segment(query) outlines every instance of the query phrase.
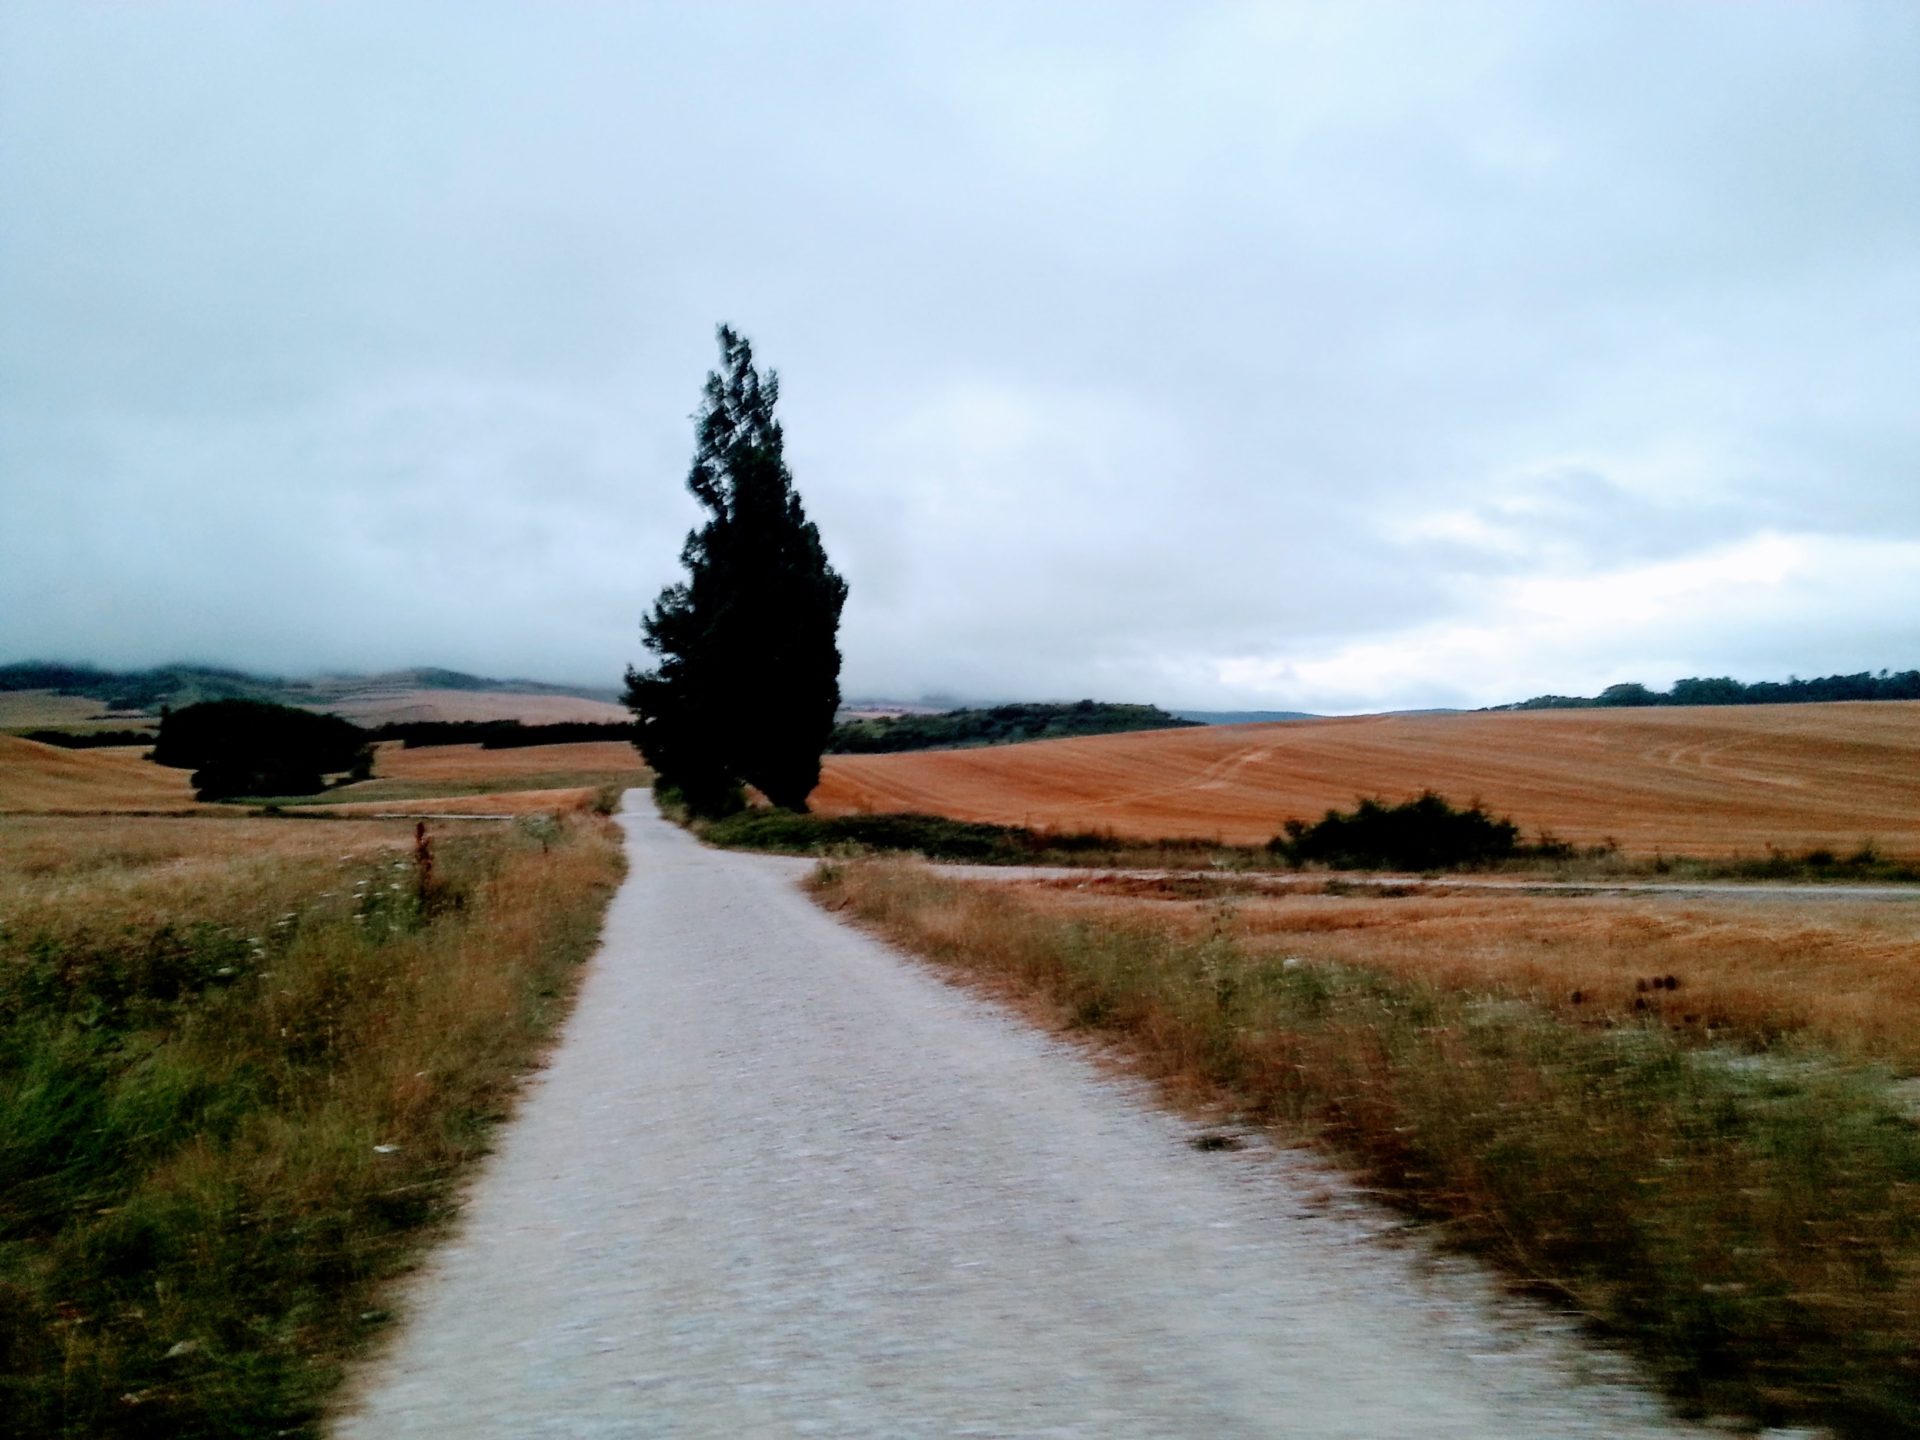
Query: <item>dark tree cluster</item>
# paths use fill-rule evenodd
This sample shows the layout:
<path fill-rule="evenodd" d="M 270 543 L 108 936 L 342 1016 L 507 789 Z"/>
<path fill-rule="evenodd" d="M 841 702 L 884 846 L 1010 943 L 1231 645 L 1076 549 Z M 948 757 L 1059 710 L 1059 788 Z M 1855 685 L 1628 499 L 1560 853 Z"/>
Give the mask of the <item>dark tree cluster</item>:
<path fill-rule="evenodd" d="M 1595 697 L 1544 695 L 1494 709 L 1516 710 L 1664 706 L 1722 706 L 1726 705 L 1812 703 L 1843 701 L 1920 699 L 1920 669 L 1894 673 L 1884 669 L 1876 674 L 1871 672 L 1806 679 L 1745 683 L 1729 677 L 1693 677 L 1677 680 L 1667 692 L 1654 691 L 1643 684 L 1630 682 L 1611 685 Z"/>
<path fill-rule="evenodd" d="M 1153 706 L 1096 702 L 1089 699 L 1071 703 L 1021 703 L 974 709 L 961 709 L 930 715 L 901 715 L 851 721 L 835 726 L 827 747 L 830 753 L 889 753 L 938 748 L 958 748 L 1013 743 L 1032 740 L 1194 726 L 1196 722 L 1184 720 Z"/>
<path fill-rule="evenodd" d="M 370 738 L 380 741 L 399 741 L 405 749 L 452 745 L 477 745 L 484 749 L 508 749 L 601 741 L 634 742 L 638 733 L 631 722 L 558 722 L 527 724 L 515 719 L 475 721 L 389 721 L 371 729 Z"/>
<path fill-rule="evenodd" d="M 1267 848 L 1295 865 L 1314 863 L 1337 869 L 1382 869 L 1420 871 L 1474 867 L 1514 856 L 1519 850 L 1520 828 L 1510 819 L 1494 817 L 1477 800 L 1462 811 L 1431 790 L 1395 806 L 1364 798 L 1351 813 L 1329 809 L 1321 820 L 1311 824 L 1290 818 Z"/>
<path fill-rule="evenodd" d="M 625 698 L 639 725 L 638 746 L 666 789 L 677 791 L 692 812 L 713 817 L 738 807 L 742 784 L 756 786 L 775 806 L 804 811 L 839 702 L 837 629 L 847 589 L 828 561 L 815 525 L 807 519 L 783 456 L 783 431 L 774 413 L 779 391 L 775 373 L 758 374 L 747 339 L 721 326 L 721 366 L 706 380 L 688 486 L 708 517 L 688 538 L 680 556 L 688 578 L 662 590 L 642 626 L 645 645 L 658 660 L 653 669 L 627 671 Z"/>
<path fill-rule="evenodd" d="M 344 772 L 359 779 L 372 773 L 368 733 L 342 718 L 259 701 L 234 699 L 198 703 L 164 714 L 151 759 L 162 765 L 191 770 L 196 793 L 202 800 L 315 793 L 325 788 L 327 776 Z"/>
<path fill-rule="evenodd" d="M 98 730 L 94 731 L 35 729 L 23 733 L 21 737 L 27 740 L 68 749 L 127 747 L 150 744 L 155 738 L 154 732 L 146 730 Z"/>

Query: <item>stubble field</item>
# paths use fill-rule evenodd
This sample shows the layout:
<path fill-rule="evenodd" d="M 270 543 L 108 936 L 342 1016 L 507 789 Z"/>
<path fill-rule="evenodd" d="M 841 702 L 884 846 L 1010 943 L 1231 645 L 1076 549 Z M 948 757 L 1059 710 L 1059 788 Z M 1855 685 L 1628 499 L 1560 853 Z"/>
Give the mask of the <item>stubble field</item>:
<path fill-rule="evenodd" d="M 1524 826 L 1583 846 L 1615 841 L 1625 853 L 1719 856 L 1765 850 L 1852 849 L 1869 840 L 1883 855 L 1920 856 L 1920 702 L 1868 702 L 1813 705 L 1374 716 L 1099 736 L 982 749 L 828 758 L 812 807 L 828 815 L 907 810 L 1054 830 L 1108 829 L 1125 838 L 1191 836 L 1248 844 L 1271 838 L 1289 815 L 1309 819 L 1368 795 L 1400 800 L 1429 787 L 1460 803 L 1476 797 Z"/>
<path fill-rule="evenodd" d="M 195 800 L 187 771 L 157 766 L 144 761 L 145 747 L 115 747 L 87 750 L 68 750 L 0 734 L 0 813 L 81 814 L 104 812 L 190 812 L 204 808 Z"/>

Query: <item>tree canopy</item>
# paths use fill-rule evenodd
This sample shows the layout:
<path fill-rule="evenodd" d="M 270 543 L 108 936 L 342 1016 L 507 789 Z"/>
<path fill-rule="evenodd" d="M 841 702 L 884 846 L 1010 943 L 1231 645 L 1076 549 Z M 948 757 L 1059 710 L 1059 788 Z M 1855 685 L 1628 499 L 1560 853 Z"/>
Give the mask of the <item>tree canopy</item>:
<path fill-rule="evenodd" d="M 663 589 L 642 624 L 644 644 L 658 659 L 653 669 L 626 672 L 626 700 L 640 727 L 636 743 L 664 785 L 677 790 L 696 813 L 714 815 L 735 807 L 742 783 L 754 785 L 777 806 L 804 811 L 839 702 L 837 631 L 847 586 L 829 563 L 815 525 L 807 519 L 783 455 L 783 431 L 775 415 L 779 377 L 756 370 L 749 341 L 724 325 L 717 331 L 722 363 L 707 379 L 696 421 L 696 450 L 686 483 L 708 516 L 688 537 L 680 556 L 688 578 Z"/>
<path fill-rule="evenodd" d="M 339 717 L 254 700 L 228 699 L 191 705 L 164 715 L 151 757 L 158 764 L 194 770 L 193 782 L 200 799 L 219 799 L 242 795 L 287 795 L 312 793 L 324 788 L 326 775 L 339 772 L 370 773 L 371 761 L 367 732 Z"/>
<path fill-rule="evenodd" d="M 1597 697 L 1542 695 L 1525 701 L 1491 708 L 1501 710 L 1807 703 L 1865 700 L 1920 700 L 1920 670 L 1893 673 L 1883 669 L 1877 673 L 1864 672 L 1807 679 L 1745 683 L 1729 677 L 1692 677 L 1676 680 L 1668 692 L 1653 691 L 1643 684 L 1631 682 L 1610 685 Z"/>

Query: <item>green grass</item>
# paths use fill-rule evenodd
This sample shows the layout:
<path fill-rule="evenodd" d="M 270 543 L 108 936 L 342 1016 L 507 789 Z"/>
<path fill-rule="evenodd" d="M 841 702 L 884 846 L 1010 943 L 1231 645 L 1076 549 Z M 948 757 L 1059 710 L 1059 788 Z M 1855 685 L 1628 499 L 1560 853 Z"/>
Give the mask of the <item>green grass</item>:
<path fill-rule="evenodd" d="M 1230 908 L 1202 941 L 1179 940 L 1149 925 L 1044 914 L 1010 892 L 945 880 L 917 866 L 825 864 L 815 881 L 817 897 L 972 979 L 1043 1000 L 1070 1025 L 1117 1038 L 1162 1080 L 1227 1100 L 1292 1135 L 1316 1137 L 1409 1210 L 1435 1221 L 1446 1237 L 1631 1342 L 1687 1411 L 1740 1413 L 1768 1423 L 1814 1420 L 1855 1436 L 1920 1435 L 1920 1129 L 1895 1100 L 1887 1072 L 1782 1043 L 1718 1049 L 1654 1023 L 1571 1024 L 1524 1000 L 1427 986 L 1360 966 L 1249 955 L 1234 941 Z"/>
<path fill-rule="evenodd" d="M 345 1358 L 385 1321 L 378 1290 L 451 1212 L 454 1181 L 475 1158 L 565 1010 L 619 868 L 618 845 L 604 821 L 542 820 L 438 839 L 430 878 L 402 856 L 289 858 L 273 892 L 282 909 L 262 914 L 246 885 L 171 914 L 165 904 L 101 927 L 52 874 L 32 931 L 0 930 L 0 1410 L 10 1437 L 166 1437 L 312 1435 Z"/>

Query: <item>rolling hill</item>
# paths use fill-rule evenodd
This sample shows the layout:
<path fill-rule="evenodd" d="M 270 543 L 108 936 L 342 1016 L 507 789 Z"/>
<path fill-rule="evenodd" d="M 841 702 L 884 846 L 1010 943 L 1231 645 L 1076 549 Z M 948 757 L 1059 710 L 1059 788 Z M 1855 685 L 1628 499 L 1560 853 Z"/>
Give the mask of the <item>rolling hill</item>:
<path fill-rule="evenodd" d="M 985 749 L 828 757 L 812 806 L 825 815 L 914 809 L 966 819 L 1064 829 L 1108 829 L 1128 837 L 1200 836 L 1247 844 L 1270 838 L 1289 815 L 1310 818 L 1369 794 L 1397 800 L 1430 787 L 1461 803 L 1475 797 L 1518 820 L 1530 836 L 1543 829 L 1582 845 L 1613 838 L 1628 852 L 1719 855 L 1821 846 L 1850 849 L 1869 839 L 1886 855 L 1920 856 L 1920 701 L 1796 705 L 1368 716 L 1074 738 Z"/>
<path fill-rule="evenodd" d="M 116 672 L 63 663 L 27 662 L 0 666 L 0 729 L 59 728 L 80 730 L 124 727 L 157 720 L 162 704 L 177 708 L 200 701 L 232 698 L 255 699 L 332 713 L 369 727 L 392 721 L 470 721 L 516 719 L 529 724 L 575 721 L 625 722 L 631 718 L 613 690 L 481 677 L 429 666 L 370 675 L 327 676 L 289 680 L 206 666 L 174 665 L 133 672 Z"/>
<path fill-rule="evenodd" d="M 71 814 L 106 813 L 189 812 L 207 809 L 194 800 L 188 772 L 147 763 L 143 747 L 67 750 L 0 733 L 0 813 Z"/>

